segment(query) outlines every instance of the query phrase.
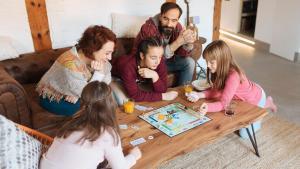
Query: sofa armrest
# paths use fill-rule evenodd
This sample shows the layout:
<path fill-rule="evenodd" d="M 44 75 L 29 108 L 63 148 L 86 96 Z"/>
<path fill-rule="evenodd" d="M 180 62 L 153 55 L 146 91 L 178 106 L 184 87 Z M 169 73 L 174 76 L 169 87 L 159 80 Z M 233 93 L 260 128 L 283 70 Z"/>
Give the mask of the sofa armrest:
<path fill-rule="evenodd" d="M 29 104 L 28 97 L 23 87 L 5 71 L 3 67 L 0 66 L 0 113 L 9 119 L 17 123 L 31 127 L 32 127 L 31 117 L 31 113 Z"/>
<path fill-rule="evenodd" d="M 67 48 L 53 49 L 42 51 L 24 54 L 21 54 L 20 57 L 1 61 L 0 64 L 10 76 L 21 84 L 26 84 L 37 83 L 45 73 L 52 65 L 59 56 L 64 52 L 69 49 L 70 49 L 68 46 Z"/>

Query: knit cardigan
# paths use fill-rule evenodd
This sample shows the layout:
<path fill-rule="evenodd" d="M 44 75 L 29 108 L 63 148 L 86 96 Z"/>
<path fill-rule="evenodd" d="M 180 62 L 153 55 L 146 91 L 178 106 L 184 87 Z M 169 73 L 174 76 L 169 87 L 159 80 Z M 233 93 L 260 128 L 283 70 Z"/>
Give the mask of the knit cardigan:
<path fill-rule="evenodd" d="M 38 84 L 36 90 L 42 98 L 49 98 L 51 101 L 54 100 L 58 102 L 66 96 L 72 96 L 80 98 L 82 90 L 86 86 L 88 82 L 96 80 L 106 82 L 108 85 L 111 81 L 111 74 L 110 72 L 112 67 L 110 63 L 106 61 L 104 68 L 104 73 L 97 71 L 93 71 L 87 64 L 80 60 L 79 56 L 75 47 L 63 53 L 54 63 L 51 67 L 42 78 Z"/>

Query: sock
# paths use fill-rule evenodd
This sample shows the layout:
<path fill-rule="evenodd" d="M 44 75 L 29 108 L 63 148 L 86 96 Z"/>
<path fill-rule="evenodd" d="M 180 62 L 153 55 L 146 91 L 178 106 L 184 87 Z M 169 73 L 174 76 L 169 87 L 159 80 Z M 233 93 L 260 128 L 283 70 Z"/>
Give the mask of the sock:
<path fill-rule="evenodd" d="M 266 103 L 265 108 L 270 108 L 272 112 L 277 112 L 277 106 L 275 105 L 271 96 L 268 96 L 266 100 Z"/>

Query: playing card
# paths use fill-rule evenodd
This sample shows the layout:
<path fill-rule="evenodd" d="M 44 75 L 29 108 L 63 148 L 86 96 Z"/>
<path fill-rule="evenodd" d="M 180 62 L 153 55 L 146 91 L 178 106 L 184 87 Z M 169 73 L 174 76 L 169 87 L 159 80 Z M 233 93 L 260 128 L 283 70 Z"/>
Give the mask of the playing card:
<path fill-rule="evenodd" d="M 130 140 L 130 144 L 133 146 L 135 146 L 143 143 L 147 141 L 142 137 L 131 141 Z"/>

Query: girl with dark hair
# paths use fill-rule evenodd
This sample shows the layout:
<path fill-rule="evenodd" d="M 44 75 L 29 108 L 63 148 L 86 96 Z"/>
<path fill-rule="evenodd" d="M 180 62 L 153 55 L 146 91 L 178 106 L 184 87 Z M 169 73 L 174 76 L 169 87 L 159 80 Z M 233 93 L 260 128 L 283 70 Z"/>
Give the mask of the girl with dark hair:
<path fill-rule="evenodd" d="M 120 136 L 119 138 L 119 130 L 115 114 L 116 108 L 116 104 L 111 94 L 111 88 L 104 82 L 93 81 L 84 87 L 81 97 L 81 109 L 71 117 L 63 126 L 59 131 L 52 144 L 46 153 L 42 157 L 40 164 L 40 169 L 52 169 L 57 168 L 71 169 L 75 168 L 86 169 L 97 168 L 98 164 L 106 159 L 109 165 L 114 169 L 127 169 L 133 166 L 141 156 L 141 150 L 137 147 L 133 148 L 125 158 L 122 151 Z"/>
<path fill-rule="evenodd" d="M 250 81 L 240 67 L 239 67 L 231 53 L 229 46 L 222 40 L 218 40 L 211 43 L 207 46 L 203 52 L 203 56 L 207 63 L 207 81 L 213 85 L 209 90 L 202 92 L 191 92 L 188 96 L 188 100 L 195 102 L 202 98 L 215 99 L 218 101 L 207 103 L 203 103 L 200 108 L 200 112 L 204 113 L 209 112 L 216 112 L 224 110 L 226 106 L 228 106 L 233 99 L 238 100 L 244 101 L 262 108 L 270 108 L 272 112 L 277 111 L 277 107 L 273 102 L 272 97 L 267 97 L 262 87 L 256 83 Z M 261 124 L 260 121 L 254 123 L 254 130 L 257 131 L 260 127 Z M 239 134 L 243 137 L 248 137 L 245 129 L 241 129 Z"/>
<path fill-rule="evenodd" d="M 177 92 L 173 91 L 167 92 L 167 71 L 163 55 L 164 50 L 161 42 L 158 38 L 154 37 L 150 37 L 141 41 L 138 47 L 138 49 L 135 55 L 126 56 L 122 56 L 113 61 L 113 65 L 112 74 L 118 77 L 123 81 L 121 83 L 124 87 L 128 97 L 133 99 L 136 101 L 149 101 L 172 100 L 177 97 Z M 113 89 L 119 104 L 123 103 L 119 96 L 123 89 L 117 90 L 121 87 L 117 84 L 112 83 Z M 139 84 L 144 84 L 145 82 L 149 86 L 147 89 L 141 88 Z"/>
<path fill-rule="evenodd" d="M 64 53 L 60 56 L 42 78 L 38 84 L 36 89 L 40 96 L 40 105 L 50 112 L 60 115 L 72 115 L 79 109 L 80 105 L 79 99 L 83 88 L 88 82 L 96 80 L 106 82 L 108 85 L 111 81 L 111 65 L 108 61 L 112 59 L 112 54 L 116 41 L 116 37 L 114 33 L 106 27 L 97 25 L 89 27 L 85 30 L 77 45 Z"/>

